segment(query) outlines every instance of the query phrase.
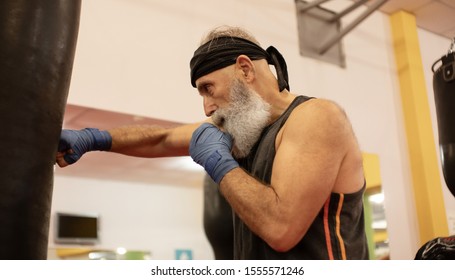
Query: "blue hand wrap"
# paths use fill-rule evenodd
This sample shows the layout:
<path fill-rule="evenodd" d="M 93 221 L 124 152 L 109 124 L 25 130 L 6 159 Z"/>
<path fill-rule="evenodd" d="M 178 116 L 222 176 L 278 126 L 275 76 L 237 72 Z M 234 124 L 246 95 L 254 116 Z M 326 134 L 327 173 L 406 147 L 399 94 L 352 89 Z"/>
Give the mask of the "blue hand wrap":
<path fill-rule="evenodd" d="M 234 160 L 231 154 L 232 140 L 230 135 L 221 131 L 215 126 L 211 124 L 205 123 L 195 130 L 192 136 L 189 148 L 189 152 L 194 161 L 202 166 L 214 181 L 215 181 L 218 185 L 226 173 L 240 165 Z"/>
<path fill-rule="evenodd" d="M 106 151 L 110 150 L 112 143 L 112 138 L 110 134 L 106 131 L 101 131 L 97 129 L 93 128 L 87 128 L 80 130 L 62 130 L 58 150 L 60 152 L 64 152 L 70 150 L 74 151 L 71 153 L 66 153 L 64 156 L 65 161 L 69 164 L 73 163 L 80 159 L 83 154 L 89 151 L 93 151 L 97 150 L 102 151 Z"/>

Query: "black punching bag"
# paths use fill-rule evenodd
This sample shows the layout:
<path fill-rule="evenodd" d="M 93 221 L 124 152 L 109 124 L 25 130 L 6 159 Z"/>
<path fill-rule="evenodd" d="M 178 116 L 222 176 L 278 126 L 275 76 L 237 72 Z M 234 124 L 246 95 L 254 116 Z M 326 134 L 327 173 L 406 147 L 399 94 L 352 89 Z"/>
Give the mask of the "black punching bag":
<path fill-rule="evenodd" d="M 80 0 L 0 0 L 0 167 L 0 259 L 47 259 L 48 238 L 53 181 L 53 168 L 70 82 L 79 25 Z"/>
<path fill-rule="evenodd" d="M 451 193 L 455 196 L 455 54 L 452 50 L 453 48 L 453 44 L 448 54 L 444 56 L 433 64 L 432 69 L 434 73 L 433 80 L 433 86 L 437 117 L 439 136 L 439 142 L 442 168 L 445 181 Z M 434 69 L 435 65 L 440 61 L 442 63 L 437 70 Z"/>
<path fill-rule="evenodd" d="M 204 211 L 203 220 L 205 233 L 212 247 L 216 260 L 232 260 L 234 256 L 234 239 L 233 218 L 233 214 L 230 206 L 226 200 L 221 194 L 218 189 L 218 186 L 207 174 L 204 180 Z"/>

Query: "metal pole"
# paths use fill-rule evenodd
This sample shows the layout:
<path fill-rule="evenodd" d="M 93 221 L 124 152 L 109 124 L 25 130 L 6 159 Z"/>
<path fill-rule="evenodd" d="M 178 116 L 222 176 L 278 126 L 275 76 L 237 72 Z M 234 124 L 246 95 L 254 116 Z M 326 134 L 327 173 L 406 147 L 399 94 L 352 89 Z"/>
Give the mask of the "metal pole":
<path fill-rule="evenodd" d="M 325 53 L 332 47 L 343 37 L 353 29 L 372 13 L 389 0 L 379 0 L 374 3 L 358 17 L 358 18 L 348 25 L 345 29 L 341 30 L 338 34 L 321 46 L 320 51 L 319 49 L 319 54 L 322 55 Z"/>
<path fill-rule="evenodd" d="M 369 1 L 370 0 L 359 0 L 352 5 L 346 9 L 337 14 L 328 20 L 331 22 L 337 21 L 339 19 L 349 13 L 356 9 L 365 3 Z"/>
<path fill-rule="evenodd" d="M 298 11 L 303 12 L 304 12 L 310 9 L 326 2 L 331 1 L 329 0 L 317 0 L 310 2 L 308 2 L 300 0 L 302 2 L 306 4 L 306 5 Z"/>

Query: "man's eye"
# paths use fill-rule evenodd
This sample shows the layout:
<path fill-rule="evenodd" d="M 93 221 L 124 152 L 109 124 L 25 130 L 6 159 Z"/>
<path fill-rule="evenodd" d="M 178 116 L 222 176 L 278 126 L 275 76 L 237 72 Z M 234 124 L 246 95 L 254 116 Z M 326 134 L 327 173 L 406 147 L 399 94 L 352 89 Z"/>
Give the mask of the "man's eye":
<path fill-rule="evenodd" d="M 212 90 L 212 86 L 210 85 L 206 85 L 205 88 L 205 92 L 210 95 L 214 94 L 213 93 Z"/>

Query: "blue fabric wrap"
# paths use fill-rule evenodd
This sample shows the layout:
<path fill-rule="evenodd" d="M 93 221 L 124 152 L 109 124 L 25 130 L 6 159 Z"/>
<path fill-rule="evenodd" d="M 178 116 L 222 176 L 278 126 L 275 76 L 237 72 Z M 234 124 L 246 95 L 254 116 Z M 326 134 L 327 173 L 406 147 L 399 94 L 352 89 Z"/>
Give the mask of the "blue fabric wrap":
<path fill-rule="evenodd" d="M 194 161 L 204 167 L 204 168 L 211 178 L 218 184 L 219 184 L 227 172 L 239 166 L 239 165 L 234 159 L 231 154 L 232 143 L 232 139 L 230 135 L 221 131 L 215 126 L 211 124 L 205 123 L 195 130 L 192 136 L 190 143 L 189 152 Z"/>

